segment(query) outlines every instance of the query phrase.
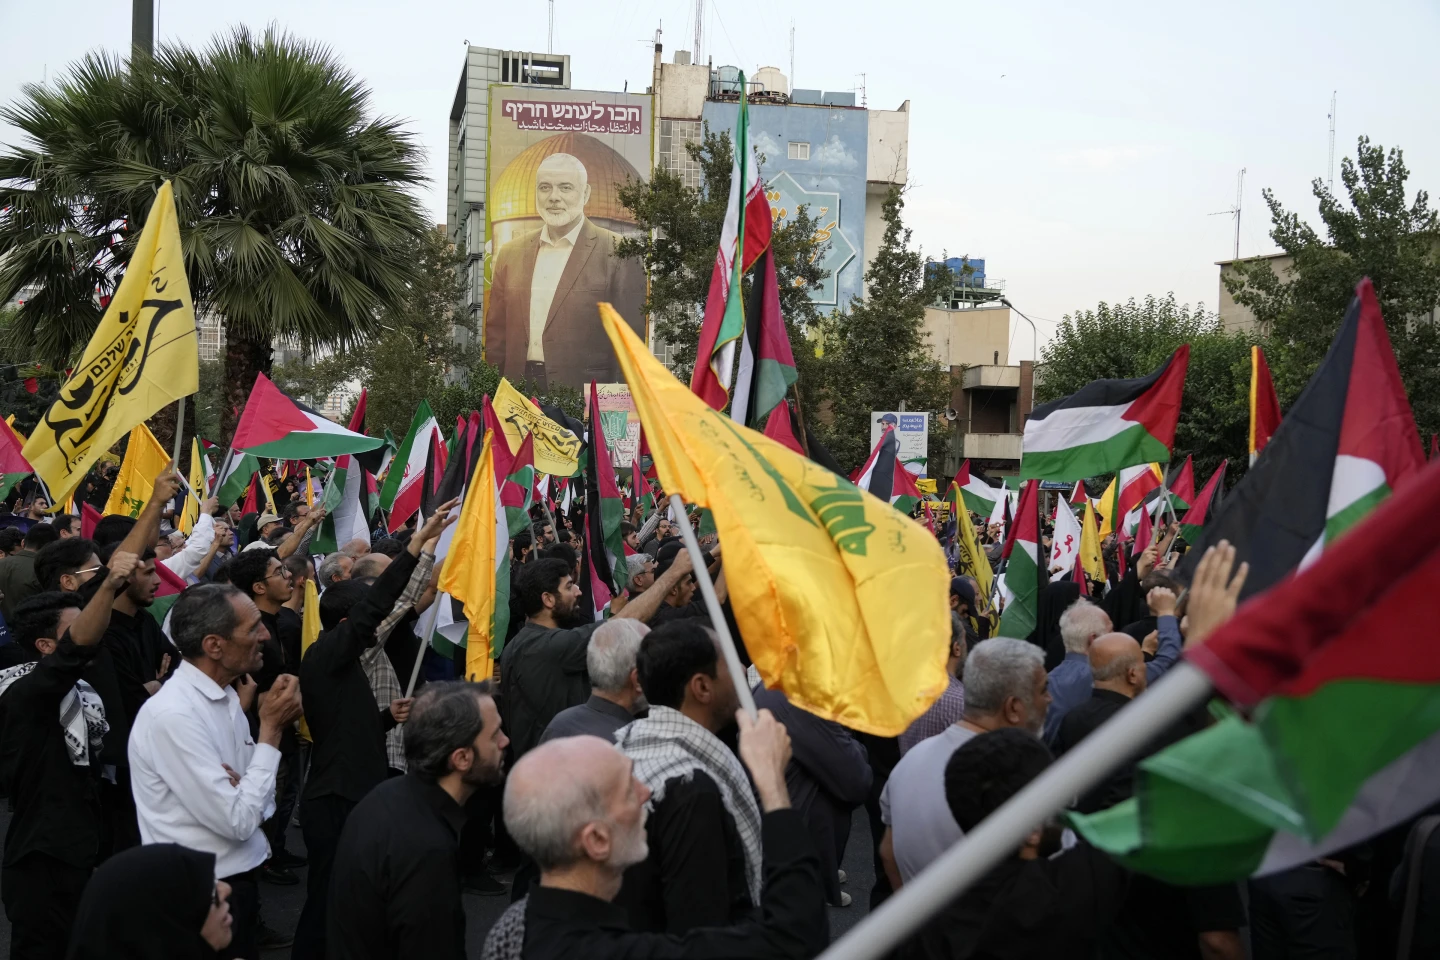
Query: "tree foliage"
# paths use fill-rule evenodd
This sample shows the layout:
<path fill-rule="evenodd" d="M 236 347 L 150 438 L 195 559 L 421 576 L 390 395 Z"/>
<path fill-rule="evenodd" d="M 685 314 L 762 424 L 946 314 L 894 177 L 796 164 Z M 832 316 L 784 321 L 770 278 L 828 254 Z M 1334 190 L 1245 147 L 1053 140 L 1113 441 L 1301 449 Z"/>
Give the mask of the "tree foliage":
<path fill-rule="evenodd" d="M 624 239 L 618 249 L 619 255 L 642 260 L 651 279 L 646 309 L 654 324 L 655 339 L 672 345 L 675 374 L 687 383 L 695 363 L 701 322 L 729 197 L 734 152 L 728 131 L 712 132 L 706 124 L 702 140 L 685 144 L 691 158 L 701 166 L 701 187 L 687 187 L 678 175 L 656 167 L 649 182 L 631 181 L 620 188 L 619 199 L 645 231 L 643 235 Z M 830 275 L 818 265 L 826 245 L 817 239 L 820 224 L 803 204 L 774 231 L 771 247 L 775 256 L 781 306 L 798 364 L 803 362 L 805 331 L 820 315 L 808 292 Z"/>
<path fill-rule="evenodd" d="M 1361 136 L 1356 159 L 1342 159 L 1341 177 L 1348 205 L 1317 178 L 1312 185 L 1324 231 L 1323 236 L 1280 202 L 1270 189 L 1263 192 L 1272 217 L 1271 238 L 1294 262 L 1287 276 L 1278 275 L 1268 260 L 1241 261 L 1225 283 L 1237 302 L 1252 310 L 1267 338 L 1267 351 L 1282 409 L 1288 409 L 1330 346 L 1359 281 L 1368 275 L 1374 283 L 1403 380 L 1422 433 L 1440 430 L 1440 335 L 1437 311 L 1440 301 L 1440 218 L 1422 189 L 1407 200 L 1408 171 L 1398 148 L 1389 151 Z"/>
<path fill-rule="evenodd" d="M 199 311 L 223 315 L 228 334 L 220 442 L 225 442 L 258 372 L 269 372 L 273 338 L 293 338 L 311 348 L 345 347 L 377 333 L 383 312 L 403 302 L 414 274 L 409 252 L 426 223 L 411 189 L 424 180 L 419 146 L 396 120 L 369 116 L 369 90 L 327 49 L 270 29 L 261 37 L 240 26 L 202 51 L 175 44 L 129 62 L 99 52 L 88 55 L 50 86 L 27 86 L 21 99 L 0 112 L 29 142 L 0 153 L 0 302 L 31 282 L 42 288 L 26 302 L 11 330 L 12 348 L 62 366 L 81 350 L 101 318 L 103 298 L 115 290 L 160 182 L 172 178 L 189 283 Z"/>
<path fill-rule="evenodd" d="M 1230 460 L 1229 475 L 1238 476 L 1247 465 L 1249 350 L 1254 338 L 1242 333 L 1226 333 L 1216 315 L 1204 313 L 1203 307 L 1176 303 L 1173 293 L 1160 300 L 1152 296 L 1139 303 L 1132 299 L 1123 304 L 1100 303 L 1094 310 L 1080 310 L 1065 316 L 1054 337 L 1042 349 L 1036 388 L 1036 405 L 1069 395 L 1096 379 L 1141 377 L 1155 371 L 1181 344 L 1190 343 L 1191 352 L 1175 446 L 1177 460 L 1193 453 L 1199 483 L 1227 456 Z"/>
<path fill-rule="evenodd" d="M 946 268 L 927 264 L 919 250 L 911 248 L 911 232 L 902 221 L 904 202 L 901 188 L 893 186 L 883 205 L 884 231 L 880 246 L 865 275 L 866 294 L 818 321 L 817 336 L 823 347 L 823 358 L 801 370 L 809 425 L 847 470 L 862 464 L 870 449 L 870 412 L 897 409 L 903 402 L 908 410 L 936 412 L 949 405 L 951 373 L 932 356 L 924 328 L 925 309 L 950 293 L 954 278 Z M 943 430 L 931 429 L 928 455 L 932 475 L 944 460 L 947 437 Z"/>

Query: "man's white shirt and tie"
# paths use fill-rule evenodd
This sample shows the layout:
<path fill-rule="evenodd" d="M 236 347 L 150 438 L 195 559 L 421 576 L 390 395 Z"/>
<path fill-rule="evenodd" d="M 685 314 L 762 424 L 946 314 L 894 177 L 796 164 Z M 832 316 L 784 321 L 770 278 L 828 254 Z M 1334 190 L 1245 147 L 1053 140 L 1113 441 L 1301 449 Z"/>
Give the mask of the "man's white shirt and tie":
<path fill-rule="evenodd" d="M 544 362 L 543 336 L 548 317 L 560 281 L 585 222 L 583 214 L 566 233 L 556 236 L 548 223 L 541 228 L 531 287 L 527 362 Z"/>

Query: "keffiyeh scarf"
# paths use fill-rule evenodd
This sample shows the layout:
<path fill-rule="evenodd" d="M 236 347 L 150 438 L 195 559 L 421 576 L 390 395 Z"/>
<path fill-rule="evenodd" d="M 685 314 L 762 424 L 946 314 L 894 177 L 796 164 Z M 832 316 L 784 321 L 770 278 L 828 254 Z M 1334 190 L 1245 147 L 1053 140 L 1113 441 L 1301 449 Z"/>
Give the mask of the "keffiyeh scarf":
<path fill-rule="evenodd" d="M 634 762 L 634 776 L 651 789 L 653 804 L 663 802 L 665 785 L 674 778 L 692 779 L 695 769 L 701 769 L 717 783 L 721 793 L 723 805 L 734 821 L 744 848 L 747 881 L 753 905 L 759 905 L 762 885 L 761 817 L 749 780 L 738 758 L 711 732 L 673 708 L 652 705 L 648 718 L 634 721 L 616 733 L 616 746 Z"/>
<path fill-rule="evenodd" d="M 92 751 L 98 754 L 102 746 L 104 736 L 109 730 L 100 696 L 86 681 L 80 679 L 60 703 L 60 721 L 71 763 L 76 766 L 89 766 Z M 0 672 L 0 697 L 4 694 L 14 682 L 27 675 L 35 668 L 37 662 L 31 661 Z"/>

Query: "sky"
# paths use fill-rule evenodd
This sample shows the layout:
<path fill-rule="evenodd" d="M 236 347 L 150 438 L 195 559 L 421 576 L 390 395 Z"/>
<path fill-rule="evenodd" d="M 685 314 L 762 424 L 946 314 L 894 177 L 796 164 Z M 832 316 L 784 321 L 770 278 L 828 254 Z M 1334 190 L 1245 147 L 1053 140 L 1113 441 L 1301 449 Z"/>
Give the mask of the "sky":
<path fill-rule="evenodd" d="M 707 0 L 702 51 L 718 65 L 790 67 L 790 25 L 795 23 L 794 85 L 835 91 L 862 85 L 871 107 L 894 108 L 910 100 L 910 164 L 906 219 L 925 254 L 982 257 L 1015 306 L 1037 320 L 1042 344 L 1065 313 L 1165 293 L 1216 309 L 1219 261 L 1234 254 L 1234 219 L 1213 213 L 1235 206 L 1238 171 L 1245 168 L 1240 244 L 1242 257 L 1274 250 L 1261 191 L 1268 186 L 1287 207 L 1318 223 L 1309 181 L 1327 175 L 1330 97 L 1337 90 L 1335 181 L 1360 136 L 1403 149 L 1414 189 L 1440 187 L 1440 128 L 1433 121 L 1440 83 L 1434 64 L 1440 9 L 1432 0 L 1378 0 L 1369 4 L 1219 0 L 1206 4 L 1019 2 L 1000 4 L 769 0 Z M 422 197 L 438 222 L 443 221 L 448 120 L 467 43 L 510 49 L 545 50 L 548 6 L 540 0 L 490 4 L 452 0 L 246 0 L 245 4 L 158 0 L 157 40 L 197 45 L 241 22 L 258 29 L 272 23 L 330 46 L 373 91 L 375 113 L 405 119 L 426 150 L 433 181 Z M 666 57 L 692 46 L 694 6 L 685 0 L 555 1 L 554 50 L 571 55 L 574 88 L 643 91 L 650 82 L 654 32 L 660 26 Z M 8 102 L 92 49 L 128 49 L 131 6 L 122 0 L 0 1 L 0 34 L 10 39 L 0 65 L 0 102 Z M 1011 362 L 1031 356 L 1030 329 L 1022 323 L 1012 337 Z M 14 143 L 17 131 L 0 123 L 0 143 Z"/>

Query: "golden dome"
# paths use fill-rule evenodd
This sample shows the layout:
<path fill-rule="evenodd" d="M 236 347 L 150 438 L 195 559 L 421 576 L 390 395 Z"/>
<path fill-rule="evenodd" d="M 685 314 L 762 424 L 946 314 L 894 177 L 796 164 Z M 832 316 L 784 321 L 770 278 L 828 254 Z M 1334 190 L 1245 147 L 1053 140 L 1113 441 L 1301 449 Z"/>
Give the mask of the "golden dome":
<path fill-rule="evenodd" d="M 508 164 L 493 183 L 490 195 L 492 223 L 525 218 L 540 218 L 535 206 L 535 184 L 537 168 L 545 158 L 553 154 L 564 153 L 574 156 L 585 166 L 591 195 L 584 212 L 588 218 L 634 223 L 634 217 L 621 203 L 618 196 L 618 187 L 629 179 L 641 179 L 640 174 L 626 158 L 596 137 L 578 133 L 563 133 L 542 140 L 525 149 Z"/>

